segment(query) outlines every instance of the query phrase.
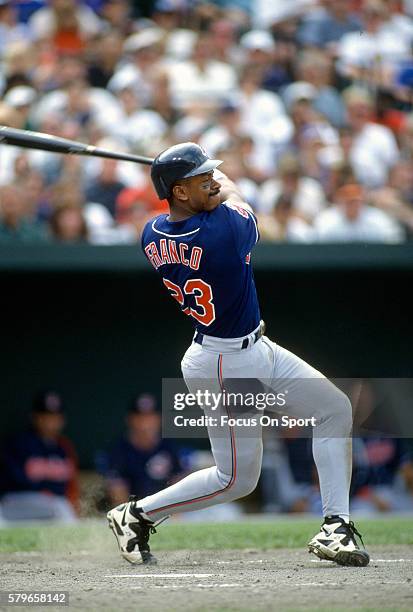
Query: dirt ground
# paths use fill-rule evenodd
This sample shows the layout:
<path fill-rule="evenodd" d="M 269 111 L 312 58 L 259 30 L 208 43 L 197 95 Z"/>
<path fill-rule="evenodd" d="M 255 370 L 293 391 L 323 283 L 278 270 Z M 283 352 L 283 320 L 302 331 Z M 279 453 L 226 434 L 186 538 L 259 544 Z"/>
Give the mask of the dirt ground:
<path fill-rule="evenodd" d="M 157 554 L 159 561 L 157 566 L 133 566 L 122 560 L 115 550 L 99 554 L 85 550 L 75 554 L 17 553 L 0 555 L 0 590 L 64 590 L 70 593 L 70 606 L 80 610 L 131 611 L 144 610 L 162 612 L 166 610 L 192 611 L 211 610 L 307 610 L 339 608 L 343 610 L 360 608 L 402 610 L 413 610 L 413 547 L 399 546 L 395 547 L 377 547 L 370 550 L 372 560 L 368 568 L 343 568 L 327 562 L 321 562 L 304 550 L 274 550 L 262 552 L 257 550 L 196 552 L 192 551 L 164 552 Z M 66 609 L 47 606 L 44 610 Z M 18 610 L 4 607 L 0 610 Z"/>

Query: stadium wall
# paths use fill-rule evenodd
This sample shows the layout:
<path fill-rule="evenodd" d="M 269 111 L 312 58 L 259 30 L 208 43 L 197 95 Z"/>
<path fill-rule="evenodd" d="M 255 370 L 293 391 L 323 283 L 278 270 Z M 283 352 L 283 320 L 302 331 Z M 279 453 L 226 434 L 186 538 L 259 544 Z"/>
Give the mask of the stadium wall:
<path fill-rule="evenodd" d="M 2 312 L 0 430 L 2 435 L 24 426 L 34 392 L 43 388 L 54 388 L 61 392 L 67 404 L 68 432 L 78 447 L 82 467 L 91 467 L 96 449 L 106 447 L 122 430 L 125 411 L 130 398 L 141 391 L 153 391 L 160 397 L 161 377 L 179 377 L 180 360 L 192 336 L 191 321 L 179 314 L 175 302 L 168 298 L 155 273 L 145 261 L 138 247 L 55 246 L 0 247 L 0 272 Z M 268 336 L 300 355 L 329 376 L 354 377 L 413 377 L 413 328 L 411 324 L 413 309 L 413 245 L 397 246 L 365 245 L 327 245 L 323 246 L 263 245 L 257 247 L 254 257 L 255 275 Z"/>

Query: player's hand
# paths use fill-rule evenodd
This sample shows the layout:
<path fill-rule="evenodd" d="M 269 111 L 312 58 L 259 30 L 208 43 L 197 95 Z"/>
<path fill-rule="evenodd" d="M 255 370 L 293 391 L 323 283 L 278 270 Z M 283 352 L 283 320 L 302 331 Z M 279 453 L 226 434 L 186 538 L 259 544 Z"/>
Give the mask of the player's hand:
<path fill-rule="evenodd" d="M 228 201 L 249 211 L 253 212 L 251 207 L 244 199 L 237 185 L 230 179 L 221 171 L 215 168 L 214 173 L 214 179 L 219 182 L 221 186 L 220 197 L 220 202 L 222 203 Z"/>

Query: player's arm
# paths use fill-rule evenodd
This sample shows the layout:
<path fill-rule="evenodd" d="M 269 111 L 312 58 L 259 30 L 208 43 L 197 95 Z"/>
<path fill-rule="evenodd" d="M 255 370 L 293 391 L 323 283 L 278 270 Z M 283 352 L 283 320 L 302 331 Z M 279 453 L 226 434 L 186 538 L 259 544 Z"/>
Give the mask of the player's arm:
<path fill-rule="evenodd" d="M 228 213 L 228 221 L 231 227 L 238 253 L 244 258 L 259 241 L 259 232 L 256 217 L 250 205 L 244 201 L 242 194 L 234 182 L 229 179 L 225 174 L 220 171 L 214 170 L 214 178 L 221 184 L 220 199 L 221 203 Z"/>
<path fill-rule="evenodd" d="M 248 203 L 244 201 L 243 197 L 237 185 L 222 172 L 216 168 L 214 172 L 214 177 L 221 185 L 220 198 L 221 196 L 221 203 L 226 201 L 241 207 L 251 212 L 253 212 L 252 208 Z"/>

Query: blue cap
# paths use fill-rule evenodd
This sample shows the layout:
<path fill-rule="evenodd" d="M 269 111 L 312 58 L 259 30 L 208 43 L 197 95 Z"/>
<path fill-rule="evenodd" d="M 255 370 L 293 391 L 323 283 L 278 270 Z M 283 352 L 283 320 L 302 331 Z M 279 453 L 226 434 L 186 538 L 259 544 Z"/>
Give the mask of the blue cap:
<path fill-rule="evenodd" d="M 143 393 L 134 398 L 129 407 L 128 413 L 133 414 L 149 414 L 157 412 L 157 404 L 155 396 L 149 393 Z"/>
<path fill-rule="evenodd" d="M 38 393 L 34 398 L 32 406 L 32 412 L 34 413 L 63 414 L 64 410 L 63 402 L 61 396 L 56 392 L 52 390 L 47 390 Z"/>

